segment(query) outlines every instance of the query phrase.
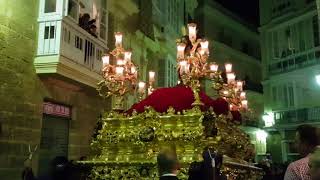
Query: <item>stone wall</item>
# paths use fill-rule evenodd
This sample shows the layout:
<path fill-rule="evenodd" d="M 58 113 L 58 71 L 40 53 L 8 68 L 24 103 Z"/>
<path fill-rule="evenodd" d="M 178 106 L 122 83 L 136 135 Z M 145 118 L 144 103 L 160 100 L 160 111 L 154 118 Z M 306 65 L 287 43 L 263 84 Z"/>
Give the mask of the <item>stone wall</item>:
<path fill-rule="evenodd" d="M 27 158 L 28 148 L 28 144 L 32 144 L 39 143 L 40 137 L 41 105 L 42 99 L 41 84 L 35 72 L 33 65 L 33 60 L 36 47 L 36 33 L 35 29 L 37 28 L 36 22 L 38 6 L 38 0 L 22 0 L 14 1 L 0 0 L 0 91 L 0 121 L 1 125 L 0 142 L 0 175 L 1 179 L 21 179 L 21 169 L 23 166 L 23 161 Z"/>
<path fill-rule="evenodd" d="M 28 156 L 28 144 L 39 145 L 41 137 L 42 107 L 44 99 L 49 99 L 54 101 L 72 106 L 74 110 L 72 119 L 70 123 L 69 136 L 69 159 L 79 159 L 79 157 L 88 155 L 89 151 L 89 145 L 96 121 L 101 113 L 102 109 L 108 109 L 108 105 L 99 98 L 95 89 L 80 84 L 67 79 L 59 78 L 55 75 L 49 75 L 40 79 L 36 73 L 33 63 L 37 46 L 37 30 L 38 0 L 0 0 L 0 174 L 1 180 L 10 180 L 21 179 L 21 174 L 23 167 L 24 161 Z M 33 169 L 37 174 L 38 162 L 38 156 L 35 152 L 33 163 Z"/>

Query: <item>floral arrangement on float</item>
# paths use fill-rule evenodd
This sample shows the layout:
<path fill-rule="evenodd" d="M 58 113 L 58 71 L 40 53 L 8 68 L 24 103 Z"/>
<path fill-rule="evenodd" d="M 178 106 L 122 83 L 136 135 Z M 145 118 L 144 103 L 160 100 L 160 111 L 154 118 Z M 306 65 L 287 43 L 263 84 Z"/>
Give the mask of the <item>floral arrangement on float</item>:
<path fill-rule="evenodd" d="M 225 64 L 224 71 L 219 70 L 218 63 L 208 62 L 209 54 L 209 42 L 196 36 L 196 24 L 188 24 L 188 34 L 177 41 L 177 71 L 181 83 L 174 87 L 154 89 L 155 73 L 149 72 L 148 89 L 143 81 L 138 83 L 137 68 L 131 59 L 131 52 L 125 50 L 122 46 L 122 33 L 115 33 L 116 47 L 109 55 L 103 56 L 103 74 L 104 80 L 99 83 L 97 89 L 102 97 L 114 96 L 116 104 L 110 112 L 106 112 L 100 121 L 100 125 L 91 144 L 93 154 L 91 160 L 78 162 L 92 166 L 90 179 L 152 179 L 158 177 L 158 172 L 156 164 L 156 157 L 162 146 L 174 146 L 181 165 L 179 179 L 188 179 L 188 166 L 195 161 L 201 161 L 201 155 L 204 148 L 209 147 L 224 156 L 222 172 L 230 179 L 259 179 L 263 176 L 261 170 L 250 165 L 245 161 L 254 158 L 254 148 L 250 143 L 249 136 L 237 127 L 242 122 L 241 113 L 248 111 L 248 105 L 243 88 L 244 82 L 237 80 L 230 63 Z M 210 80 L 213 90 L 217 92 L 218 98 L 213 99 L 205 94 L 201 89 L 201 80 Z M 123 110 L 123 103 L 126 99 L 127 95 L 134 92 L 138 93 L 140 101 L 127 110 Z M 146 99 L 141 98 L 147 94 Z"/>

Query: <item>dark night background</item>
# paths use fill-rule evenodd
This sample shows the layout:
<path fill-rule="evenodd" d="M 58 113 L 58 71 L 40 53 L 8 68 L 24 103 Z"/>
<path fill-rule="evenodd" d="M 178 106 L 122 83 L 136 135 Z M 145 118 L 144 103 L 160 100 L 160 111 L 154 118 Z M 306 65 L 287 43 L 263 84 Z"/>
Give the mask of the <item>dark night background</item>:
<path fill-rule="evenodd" d="M 240 16 L 240 18 L 257 27 L 259 26 L 259 0 L 213 0 L 215 1 L 222 5 L 224 7 L 229 10 L 235 14 Z"/>

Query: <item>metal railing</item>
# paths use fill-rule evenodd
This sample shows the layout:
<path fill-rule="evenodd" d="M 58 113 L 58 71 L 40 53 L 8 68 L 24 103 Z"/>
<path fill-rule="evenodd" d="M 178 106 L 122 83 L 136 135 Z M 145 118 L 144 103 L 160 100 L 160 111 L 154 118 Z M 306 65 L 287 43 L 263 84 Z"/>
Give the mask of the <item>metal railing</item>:
<path fill-rule="evenodd" d="M 277 124 L 299 123 L 305 123 L 320 122 L 320 107 L 315 107 L 313 108 L 305 108 L 293 110 L 284 111 L 280 111 L 274 112 L 274 117 L 276 125 Z"/>

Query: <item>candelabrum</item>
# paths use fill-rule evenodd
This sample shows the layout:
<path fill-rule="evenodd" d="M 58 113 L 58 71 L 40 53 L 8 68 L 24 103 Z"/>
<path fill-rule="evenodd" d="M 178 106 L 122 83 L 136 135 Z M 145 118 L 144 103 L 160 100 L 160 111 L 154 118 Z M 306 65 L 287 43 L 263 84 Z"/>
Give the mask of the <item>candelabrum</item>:
<path fill-rule="evenodd" d="M 214 63 L 215 62 L 209 63 L 207 62 L 209 57 L 209 42 L 204 39 L 197 38 L 197 33 L 196 24 L 192 23 L 188 25 L 188 35 L 178 40 L 177 41 L 177 67 L 180 79 L 184 85 L 191 87 L 194 94 L 195 100 L 193 104 L 195 106 L 200 106 L 204 104 L 201 101 L 199 96 L 200 86 L 200 80 L 204 78 L 212 80 L 213 84 L 213 88 L 219 93 L 219 95 L 228 101 L 230 105 L 230 110 L 234 110 L 247 109 L 247 102 L 245 99 L 245 92 L 242 92 L 243 81 L 235 81 L 235 75 L 232 71 L 232 64 L 229 63 L 225 64 L 225 71 L 227 80 L 226 84 L 222 76 L 223 71 L 218 71 L 218 64 Z"/>
<path fill-rule="evenodd" d="M 110 52 L 110 54 L 107 54 L 102 57 L 103 66 L 102 69 L 103 79 L 100 83 L 99 81 L 97 89 L 100 96 L 104 97 L 115 96 L 115 105 L 112 110 L 121 111 L 123 110 L 123 104 L 126 94 L 132 92 L 137 92 L 140 99 L 144 96 L 146 88 L 146 83 L 142 82 L 137 83 L 138 79 L 137 74 L 137 69 L 136 65 L 132 62 L 131 58 L 132 52 L 124 49 L 122 46 L 122 34 L 118 31 L 115 35 L 115 49 Z M 148 96 L 154 90 L 153 86 L 155 79 L 155 72 L 149 71 Z"/>
<path fill-rule="evenodd" d="M 100 95 L 104 97 L 108 97 L 114 94 L 115 98 L 115 103 L 114 110 L 123 110 L 123 104 L 125 95 L 129 92 L 133 92 L 135 89 L 137 81 L 137 68 L 131 59 L 132 52 L 124 49 L 122 46 L 122 34 L 118 31 L 115 35 L 115 49 L 110 52 L 110 54 L 107 54 L 102 57 L 103 66 L 102 68 L 103 80 L 98 83 L 98 90 Z"/>

